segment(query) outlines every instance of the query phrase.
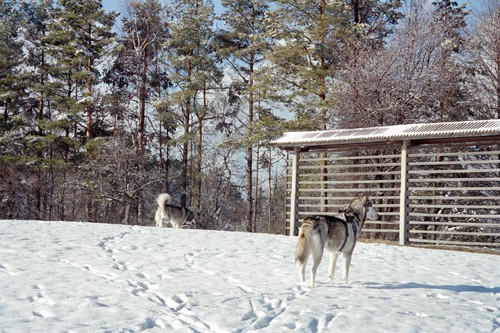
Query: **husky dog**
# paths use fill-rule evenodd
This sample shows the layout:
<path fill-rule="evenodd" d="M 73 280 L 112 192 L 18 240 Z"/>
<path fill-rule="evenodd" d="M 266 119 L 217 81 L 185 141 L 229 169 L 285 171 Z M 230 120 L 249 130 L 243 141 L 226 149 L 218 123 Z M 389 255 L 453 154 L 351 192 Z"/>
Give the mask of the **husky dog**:
<path fill-rule="evenodd" d="M 156 227 L 162 227 L 164 223 L 169 223 L 175 228 L 181 228 L 184 223 L 190 222 L 194 223 L 194 215 L 189 209 L 182 207 L 171 205 L 169 204 L 171 198 L 169 194 L 165 193 L 161 193 L 157 198 L 158 207 L 156 211 L 155 217 Z"/>
<path fill-rule="evenodd" d="M 312 273 L 309 286 L 315 288 L 315 278 L 317 267 L 321 263 L 324 247 L 331 253 L 328 274 L 329 279 L 333 280 L 334 272 L 337 259 L 339 254 L 342 253 L 344 258 L 343 282 L 348 283 L 348 276 L 351 257 L 359 235 L 366 219 L 376 220 L 378 216 L 377 212 L 373 209 L 373 204 L 368 195 L 356 197 L 345 208 L 339 211 L 341 218 L 337 217 L 324 215 L 310 216 L 306 217 L 300 228 L 298 241 L 296 251 L 296 263 L 299 269 L 300 279 L 301 283 L 305 281 L 305 270 L 308 258 L 312 253 L 313 259 Z"/>

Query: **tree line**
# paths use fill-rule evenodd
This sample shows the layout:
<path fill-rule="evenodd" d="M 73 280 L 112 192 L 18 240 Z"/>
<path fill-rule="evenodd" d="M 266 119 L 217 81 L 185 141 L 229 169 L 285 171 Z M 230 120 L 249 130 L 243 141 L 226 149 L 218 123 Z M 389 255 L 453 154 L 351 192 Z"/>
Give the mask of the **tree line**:
<path fill-rule="evenodd" d="M 274 0 L 221 0 L 222 13 L 216 13 L 212 0 L 126 0 L 121 13 L 105 11 L 100 0 L 0 0 L 0 218 L 17 219 L 70 220 L 152 225 L 157 193 L 170 192 L 175 204 L 192 208 L 201 228 L 266 232 L 284 231 L 286 185 L 282 154 L 267 145 L 284 131 L 334 129 L 425 122 L 500 118 L 500 6 L 495 0 L 485 0 L 473 10 L 452 0 Z"/>

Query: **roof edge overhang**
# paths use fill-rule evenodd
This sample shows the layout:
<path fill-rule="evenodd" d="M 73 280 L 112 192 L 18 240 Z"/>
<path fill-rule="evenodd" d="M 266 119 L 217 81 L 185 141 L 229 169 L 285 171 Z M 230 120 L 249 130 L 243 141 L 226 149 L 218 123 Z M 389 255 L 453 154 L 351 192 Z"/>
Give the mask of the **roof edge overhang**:
<path fill-rule="evenodd" d="M 459 122 L 435 123 L 427 123 L 411 125 L 400 125 L 379 127 L 318 131 L 296 132 L 287 132 L 281 137 L 275 140 L 271 141 L 270 145 L 286 150 L 292 150 L 296 149 L 305 150 L 310 150 L 325 149 L 337 147 L 359 146 L 360 144 L 367 146 L 396 144 L 405 141 L 409 141 L 414 144 L 463 142 L 470 141 L 500 141 L 500 119 L 493 119 L 491 120 L 486 120 Z"/>

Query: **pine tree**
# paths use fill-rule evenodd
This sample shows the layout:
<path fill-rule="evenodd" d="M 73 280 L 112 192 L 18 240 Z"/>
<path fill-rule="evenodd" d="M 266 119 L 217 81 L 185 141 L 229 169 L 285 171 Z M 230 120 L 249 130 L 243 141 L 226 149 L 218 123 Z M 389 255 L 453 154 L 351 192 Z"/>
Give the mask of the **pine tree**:
<path fill-rule="evenodd" d="M 46 39 L 53 2 L 52 0 L 42 0 L 42 1 L 26 3 L 23 5 L 26 19 L 25 40 L 27 55 L 25 62 L 28 73 L 26 73 L 26 77 L 30 91 L 35 95 L 33 97 L 37 105 L 32 105 L 36 109 L 37 131 L 40 136 L 44 135 L 49 124 L 45 121 L 49 118 L 48 110 L 51 104 L 50 97 L 55 95 L 54 86 L 51 82 L 49 74 L 50 70 L 50 58 L 46 51 L 50 46 Z"/>
<path fill-rule="evenodd" d="M 103 10 L 101 0 L 58 0 L 58 6 L 54 14 L 53 38 L 60 39 L 59 49 L 55 50 L 58 54 L 58 59 L 68 75 L 68 86 L 76 84 L 73 97 L 85 108 L 86 118 L 85 136 L 88 141 L 93 138 L 93 132 L 94 100 L 97 96 L 95 90 L 100 78 L 97 68 L 106 58 L 110 46 L 116 36 L 112 29 L 117 14 L 113 12 L 107 13 Z"/>
<path fill-rule="evenodd" d="M 351 0 L 350 5 L 352 13 L 352 21 L 358 31 L 361 31 L 369 45 L 379 47 L 383 45 L 384 41 L 393 31 L 393 29 L 400 19 L 404 16 L 400 10 L 403 4 L 403 0 L 388 0 L 382 2 L 378 0 Z"/>
<path fill-rule="evenodd" d="M 339 67 L 341 58 L 340 54 L 343 43 L 354 35 L 351 28 L 349 7 L 339 0 L 328 1 L 324 0 L 306 1 L 276 0 L 277 7 L 266 20 L 268 34 L 275 42 L 272 50 L 268 53 L 269 58 L 276 66 L 274 73 L 279 82 L 283 83 L 280 88 L 281 99 L 301 117 L 308 115 L 314 118 L 317 124 L 317 129 L 326 129 L 328 121 L 328 111 L 331 101 L 328 97 L 328 80 L 332 78 Z"/>
<path fill-rule="evenodd" d="M 117 55 L 113 65 L 107 72 L 105 81 L 122 90 L 127 90 L 135 99 L 139 107 L 137 117 L 138 121 L 137 128 L 137 150 L 142 157 L 145 153 L 146 121 L 146 112 L 147 104 L 155 90 L 153 86 L 155 78 L 153 74 L 155 63 L 160 54 L 162 46 L 166 39 L 168 31 L 163 9 L 158 0 L 148 0 L 144 1 L 130 1 L 127 5 L 127 10 L 122 19 L 122 34 L 119 38 L 115 50 Z"/>
<path fill-rule="evenodd" d="M 202 105 L 200 110 L 197 99 L 198 92 L 203 91 L 211 75 L 209 65 L 213 60 L 210 56 L 209 45 L 213 36 L 212 26 L 214 19 L 213 3 L 209 0 L 174 0 L 170 11 L 173 16 L 170 26 L 170 40 L 166 43 L 173 72 L 171 76 L 175 87 L 171 97 L 172 102 L 179 107 L 183 132 L 181 152 L 182 156 L 181 189 L 181 205 L 185 206 L 187 202 L 188 187 L 189 153 L 189 146 L 192 141 L 193 117 L 197 116 L 200 121 L 200 115 L 206 111 L 206 104 Z M 202 124 L 198 124 L 202 131 Z"/>
<path fill-rule="evenodd" d="M 18 79 L 20 71 L 19 65 L 23 62 L 23 45 L 19 38 L 22 20 L 17 1 L 0 0 L 0 107 L 1 115 L 0 124 L 1 136 L 5 135 L 5 131 L 12 129 L 14 125 L 12 117 L 19 112 L 19 100 L 24 91 L 24 83 Z"/>
<path fill-rule="evenodd" d="M 49 71 L 51 75 L 57 82 L 57 91 L 54 103 L 60 111 L 58 116 L 61 126 L 66 126 L 66 137 L 89 144 L 91 139 L 95 136 L 102 135 L 105 125 L 103 120 L 106 115 L 102 114 L 98 117 L 98 93 L 97 86 L 100 80 L 100 73 L 97 68 L 104 62 L 115 35 L 112 29 L 116 15 L 115 13 L 105 13 L 100 0 L 58 0 L 54 9 L 51 13 L 52 18 L 48 27 L 46 42 L 52 46 L 46 52 L 55 60 Z M 92 172 L 89 172 L 87 180 L 82 174 L 82 181 L 86 195 L 86 219 L 90 221 L 95 220 L 94 198 L 92 196 L 96 185 L 92 180 Z"/>
<path fill-rule="evenodd" d="M 227 29 L 220 32 L 220 40 L 219 53 L 223 56 L 235 74 L 233 85 L 234 89 L 244 100 L 248 106 L 247 119 L 245 124 L 246 130 L 244 142 L 246 147 L 246 166 L 247 180 L 246 184 L 247 200 L 247 231 L 255 232 L 254 217 L 254 188 L 253 184 L 254 168 L 253 147 L 258 143 L 252 140 L 257 101 L 257 80 L 256 76 L 259 65 L 264 59 L 264 53 L 268 46 L 265 34 L 264 18 L 269 8 L 267 1 L 261 0 L 248 1 L 238 0 L 223 0 L 222 5 L 227 9 L 221 17 L 226 24 Z"/>
<path fill-rule="evenodd" d="M 447 48 L 456 52 L 463 46 L 465 41 L 463 31 L 466 26 L 467 26 L 466 17 L 469 13 L 466 9 L 466 5 L 459 5 L 458 2 L 449 0 L 440 0 L 432 2 L 432 3 L 435 8 L 435 12 L 436 20 L 441 23 L 442 30 L 446 37 L 452 45 Z"/>

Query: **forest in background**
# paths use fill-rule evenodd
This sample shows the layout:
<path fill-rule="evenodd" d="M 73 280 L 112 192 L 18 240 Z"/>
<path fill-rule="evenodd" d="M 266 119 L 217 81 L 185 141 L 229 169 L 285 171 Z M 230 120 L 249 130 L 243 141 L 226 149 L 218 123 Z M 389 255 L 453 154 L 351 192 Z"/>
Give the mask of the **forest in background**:
<path fill-rule="evenodd" d="M 197 216 L 199 228 L 284 233 L 286 185 L 282 153 L 267 144 L 285 131 L 334 129 L 416 123 L 500 118 L 500 4 L 495 0 L 479 0 L 473 9 L 450 0 L 246 0 L 221 0 L 222 13 L 216 13 L 211 0 L 126 0 L 122 13 L 104 11 L 101 0 L 0 0 L 0 219 L 37 219 L 152 225 L 159 192 L 170 192 L 174 204 L 190 207 Z"/>

